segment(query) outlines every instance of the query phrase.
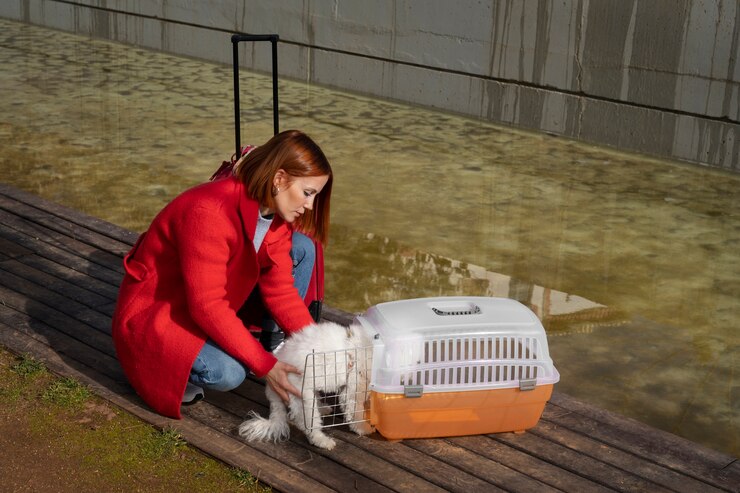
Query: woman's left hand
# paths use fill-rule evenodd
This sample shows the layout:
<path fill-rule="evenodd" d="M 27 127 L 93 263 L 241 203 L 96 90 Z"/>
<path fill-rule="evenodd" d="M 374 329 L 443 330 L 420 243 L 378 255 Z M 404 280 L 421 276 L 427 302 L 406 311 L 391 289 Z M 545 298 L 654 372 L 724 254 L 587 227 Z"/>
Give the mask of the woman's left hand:
<path fill-rule="evenodd" d="M 301 392 L 293 385 L 289 381 L 288 376 L 290 373 L 301 374 L 300 370 L 293 366 L 278 360 L 274 366 L 266 376 L 266 382 L 278 395 L 282 399 L 284 403 L 289 404 L 289 394 L 293 394 L 297 397 L 302 398 Z"/>

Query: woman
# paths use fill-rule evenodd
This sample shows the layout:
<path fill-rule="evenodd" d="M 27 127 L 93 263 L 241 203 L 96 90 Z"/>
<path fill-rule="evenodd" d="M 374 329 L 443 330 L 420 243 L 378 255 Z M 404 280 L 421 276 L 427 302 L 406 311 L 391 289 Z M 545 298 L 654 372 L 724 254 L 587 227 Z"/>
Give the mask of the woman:
<path fill-rule="evenodd" d="M 124 259 L 125 273 L 113 319 L 113 337 L 117 354 L 127 378 L 140 396 L 156 411 L 166 416 L 180 418 L 180 407 L 187 386 L 195 385 L 216 390 L 231 390 L 242 382 L 248 370 L 262 378 L 286 401 L 289 393 L 300 394 L 287 380 L 288 372 L 300 373 L 295 367 L 279 362 L 249 332 L 236 313 L 258 285 L 262 301 L 278 325 L 289 335 L 314 322 L 294 285 L 290 252 L 292 230 L 299 230 L 325 244 L 328 233 L 332 170 L 322 151 L 309 137 L 298 131 L 284 131 L 237 162 L 235 176 L 198 186 L 182 193 L 163 209 Z"/>

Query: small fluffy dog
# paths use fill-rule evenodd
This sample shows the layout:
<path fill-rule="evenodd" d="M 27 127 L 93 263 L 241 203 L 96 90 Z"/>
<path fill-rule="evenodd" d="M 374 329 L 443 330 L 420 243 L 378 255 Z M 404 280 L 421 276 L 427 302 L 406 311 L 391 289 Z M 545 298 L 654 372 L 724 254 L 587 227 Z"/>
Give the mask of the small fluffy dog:
<path fill-rule="evenodd" d="M 252 411 L 249 418 L 239 426 L 239 435 L 249 441 L 266 440 L 278 441 L 289 439 L 289 422 L 305 433 L 310 443 L 318 447 L 331 450 L 337 443 L 322 431 L 322 410 L 327 410 L 326 406 L 319 407 L 322 395 L 336 394 L 341 413 L 352 431 L 360 435 L 367 435 L 374 431 L 373 427 L 365 420 L 365 399 L 367 395 L 372 359 L 372 333 L 360 325 L 342 326 L 328 321 L 306 328 L 286 339 L 284 344 L 274 353 L 279 360 L 304 370 L 303 375 L 289 374 L 289 381 L 302 392 L 302 400 L 291 394 L 288 408 L 270 386 L 266 386 L 266 396 L 269 402 L 270 412 L 269 419 L 264 418 Z"/>

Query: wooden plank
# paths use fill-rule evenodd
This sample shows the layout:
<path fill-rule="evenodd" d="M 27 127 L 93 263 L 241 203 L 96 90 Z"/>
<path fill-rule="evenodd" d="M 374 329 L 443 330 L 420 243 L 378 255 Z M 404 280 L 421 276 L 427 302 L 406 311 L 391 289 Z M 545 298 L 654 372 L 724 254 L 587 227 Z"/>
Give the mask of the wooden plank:
<path fill-rule="evenodd" d="M 369 478 L 382 485 L 397 492 L 420 493 L 437 493 L 445 491 L 422 478 L 402 469 L 380 457 L 370 455 L 346 441 L 346 437 L 340 433 L 329 432 L 331 436 L 338 440 L 337 447 L 331 451 L 324 451 L 311 446 L 295 428 L 291 428 L 291 440 L 277 445 L 290 446 L 299 446 L 324 455 L 350 469 Z M 228 412 L 238 417 L 241 424 L 248 411 L 252 410 L 263 416 L 267 416 L 269 412 L 264 397 L 264 386 L 257 382 L 251 380 L 244 383 L 237 392 L 223 393 L 208 393 L 207 401 Z"/>
<path fill-rule="evenodd" d="M 51 232 L 46 229 L 0 210 L 0 237 L 13 241 L 41 256 L 67 266 L 80 272 L 86 273 L 95 278 L 117 285 L 123 275 L 123 265 L 120 257 L 107 253 L 58 233 Z"/>
<path fill-rule="evenodd" d="M 31 234 L 7 227 L 2 222 L 3 211 L 0 211 L 0 237 L 21 245 L 34 253 L 40 258 L 55 262 L 79 273 L 109 284 L 116 287 L 120 284 L 123 274 L 122 262 L 119 258 L 116 266 L 111 265 L 103 266 L 79 255 L 75 252 L 71 252 L 68 248 L 63 248 L 50 244 Z M 24 261 L 28 257 L 23 257 Z"/>
<path fill-rule="evenodd" d="M 96 310 L 102 314 L 112 319 L 116 305 L 115 301 L 112 302 L 108 304 L 96 307 Z"/>
<path fill-rule="evenodd" d="M 24 233 L 37 241 L 41 241 L 65 251 L 122 273 L 121 259 L 122 253 L 112 253 L 101 250 L 96 246 L 76 239 L 68 234 L 51 229 L 43 225 L 24 218 L 0 208 L 0 224 L 4 230 L 13 230 Z M 24 244 L 28 248 L 35 250 Z"/>
<path fill-rule="evenodd" d="M 0 279 L 0 286 L 21 295 L 21 299 L 25 299 L 25 310 L 29 315 L 35 316 L 30 310 L 38 310 L 42 306 L 51 308 L 91 327 L 109 336 L 111 332 L 111 322 L 110 318 L 87 306 L 9 272 L 5 271 Z M 16 301 L 15 308 L 23 310 L 23 301 Z"/>
<path fill-rule="evenodd" d="M 483 491 L 490 492 L 505 491 L 495 485 L 426 454 L 409 447 L 406 441 L 396 442 L 388 441 L 377 435 L 369 439 L 338 429 L 331 433 L 341 435 L 345 441 L 352 443 L 369 453 L 388 461 L 451 492 L 458 492 Z"/>
<path fill-rule="evenodd" d="M 0 194 L 0 208 L 13 213 L 17 216 L 45 227 L 51 230 L 68 236 L 104 251 L 121 256 L 129 250 L 131 245 L 92 230 L 85 225 L 81 225 L 71 221 L 64 217 L 54 215 L 47 210 L 34 207 L 10 198 L 6 195 Z"/>
<path fill-rule="evenodd" d="M 134 395 L 123 395 L 108 389 L 115 388 L 115 383 L 91 368 L 82 370 L 72 367 L 51 348 L 15 330 L 11 327 L 0 323 L 0 344 L 4 345 L 17 354 L 28 353 L 40 360 L 53 372 L 59 375 L 75 378 L 89 387 L 98 395 L 124 410 L 133 414 L 160 429 L 176 429 L 188 443 L 210 455 L 232 466 L 247 470 L 264 483 L 278 490 L 301 493 L 328 492 L 333 491 L 320 483 L 281 463 L 241 443 L 237 443 L 215 430 L 187 417 L 181 420 L 166 418 L 151 411 Z"/>
<path fill-rule="evenodd" d="M 17 277 L 36 284 L 65 297 L 91 308 L 109 303 L 111 299 L 100 295 L 81 286 L 77 283 L 72 283 L 49 274 L 29 266 L 16 260 L 8 260 L 0 263 L 0 271 L 2 275 L 11 274 Z"/>
<path fill-rule="evenodd" d="M 618 427 L 635 434 L 643 434 L 647 432 L 654 437 L 652 441 L 659 448 L 672 448 L 685 451 L 687 455 L 702 460 L 710 469 L 722 468 L 735 461 L 736 458 L 724 453 L 704 447 L 673 434 L 655 428 L 638 421 L 579 400 L 568 395 L 555 392 L 550 401 L 554 405 L 568 412 L 559 415 L 569 416 L 574 413 L 614 427 Z"/>
<path fill-rule="evenodd" d="M 89 325 L 77 319 L 35 300 L 30 300 L 26 297 L 4 286 L 6 275 L 0 279 L 0 297 L 2 304 L 19 312 L 25 314 L 32 327 L 35 321 L 39 321 L 60 331 L 79 341 L 111 356 L 115 356 L 113 342 L 109 334 L 110 327 L 107 333 Z"/>
<path fill-rule="evenodd" d="M 11 308 L 4 304 L 0 304 L 0 323 L 10 327 L 54 349 L 70 366 L 77 367 L 79 362 L 88 367 L 93 368 L 121 385 L 117 390 L 122 393 L 134 393 L 128 384 L 117 359 L 107 351 L 101 351 L 96 348 L 83 344 L 77 339 L 47 324 L 43 321 L 32 319 L 27 315 Z"/>
<path fill-rule="evenodd" d="M 13 259 L 27 255 L 32 253 L 30 250 L 16 243 L 17 242 L 10 241 L 4 238 L 0 238 L 0 255 L 7 259 Z"/>
<path fill-rule="evenodd" d="M 485 456 L 481 455 L 442 439 L 419 439 L 417 440 L 408 440 L 404 442 L 407 446 L 443 461 L 452 466 L 465 471 L 505 490 L 510 491 L 539 493 L 561 491 L 557 489 L 517 471 L 492 460 Z"/>
<path fill-rule="evenodd" d="M 306 443 L 304 447 L 296 446 L 294 441 L 278 443 L 270 442 L 261 442 L 249 443 L 250 447 L 256 449 L 288 466 L 297 470 L 330 488 L 339 491 L 352 491 L 387 492 L 391 490 L 370 479 L 327 458 L 325 451 L 312 447 Z M 227 412 L 211 403 L 205 401 L 183 409 L 184 414 L 230 437 L 235 441 L 242 442 L 236 436 L 235 431 L 242 421 L 240 417 Z"/>
<path fill-rule="evenodd" d="M 113 284 L 99 280 L 85 273 L 80 272 L 71 268 L 35 254 L 21 257 L 15 259 L 19 262 L 35 269 L 49 274 L 57 278 L 65 281 L 91 292 L 93 292 L 107 299 L 107 303 L 113 302 L 117 299 L 118 293 L 118 284 Z M 116 276 L 120 281 L 121 275 L 116 273 Z"/>
<path fill-rule="evenodd" d="M 541 419 L 537 426 L 528 432 L 545 438 L 584 455 L 637 475 L 677 492 L 693 493 L 697 491 L 720 492 L 721 490 L 683 474 L 679 473 L 620 450 L 581 434 L 572 431 L 545 420 Z"/>
<path fill-rule="evenodd" d="M 543 417 L 560 426 L 592 438 L 652 462 L 682 473 L 719 488 L 732 491 L 736 478 L 730 477 L 724 468 L 736 459 L 720 452 L 708 449 L 698 444 L 653 428 L 634 420 L 582 403 L 562 394 L 554 395 L 551 401 L 552 409 L 563 408 L 552 416 L 543 412 Z"/>
<path fill-rule="evenodd" d="M 736 460 L 729 465 L 723 468 L 723 472 L 726 476 L 728 478 L 729 484 L 736 485 L 740 485 L 740 460 Z M 737 493 L 740 489 L 738 487 L 735 493 Z"/>
<path fill-rule="evenodd" d="M 615 490 L 589 480 L 563 468 L 556 464 L 548 462 L 532 455 L 525 451 L 512 447 L 494 440 L 491 436 L 478 435 L 476 436 L 452 437 L 447 439 L 453 444 L 457 445 L 521 473 L 560 490 L 567 491 L 610 492 Z"/>
<path fill-rule="evenodd" d="M 0 194 L 4 195 L 17 201 L 37 208 L 57 216 L 86 227 L 86 228 L 117 240 L 121 242 L 132 246 L 138 237 L 139 233 L 128 230 L 119 226 L 95 217 L 67 207 L 21 190 L 6 184 L 0 183 Z"/>
<path fill-rule="evenodd" d="M 622 470 L 587 456 L 582 455 L 558 444 L 530 433 L 517 434 L 509 433 L 489 435 L 496 440 L 529 454 L 556 465 L 575 474 L 582 476 L 596 483 L 624 492 L 639 492 L 648 491 L 656 493 L 670 490 L 633 474 L 629 471 Z"/>

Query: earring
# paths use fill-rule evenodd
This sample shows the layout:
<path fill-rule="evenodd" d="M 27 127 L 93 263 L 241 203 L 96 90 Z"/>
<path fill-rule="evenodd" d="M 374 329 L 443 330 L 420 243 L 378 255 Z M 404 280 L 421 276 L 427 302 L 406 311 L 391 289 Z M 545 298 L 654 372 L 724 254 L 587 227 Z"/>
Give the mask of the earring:
<path fill-rule="evenodd" d="M 272 192 L 272 196 L 276 196 L 280 191 L 279 187 L 273 185 Z"/>

